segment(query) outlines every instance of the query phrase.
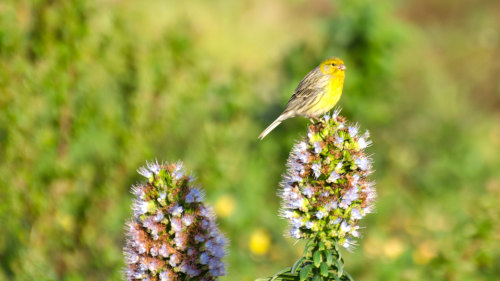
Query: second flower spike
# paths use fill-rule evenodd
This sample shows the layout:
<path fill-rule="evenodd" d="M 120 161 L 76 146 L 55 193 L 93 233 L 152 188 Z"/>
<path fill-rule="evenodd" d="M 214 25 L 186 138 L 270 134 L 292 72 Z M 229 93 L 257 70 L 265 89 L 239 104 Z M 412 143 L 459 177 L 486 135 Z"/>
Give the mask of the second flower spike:
<path fill-rule="evenodd" d="M 133 192 L 136 198 L 133 204 L 134 216 L 127 225 L 127 244 L 124 250 L 127 264 L 126 274 L 127 280 L 158 280 L 162 281 L 179 280 L 215 280 L 220 276 L 225 275 L 225 266 L 222 260 L 225 255 L 227 240 L 220 232 L 217 227 L 213 211 L 203 203 L 203 192 L 198 188 L 193 186 L 193 178 L 185 173 L 182 163 L 162 164 L 155 162 L 139 169 L 138 172 L 146 178 L 146 182 L 133 187 Z"/>

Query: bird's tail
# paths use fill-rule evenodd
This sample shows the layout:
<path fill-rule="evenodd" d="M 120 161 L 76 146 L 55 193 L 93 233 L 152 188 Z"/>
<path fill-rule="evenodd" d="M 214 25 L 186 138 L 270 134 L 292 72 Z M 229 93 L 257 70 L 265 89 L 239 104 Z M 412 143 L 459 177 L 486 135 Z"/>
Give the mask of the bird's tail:
<path fill-rule="evenodd" d="M 292 114 L 288 113 L 283 113 L 260 134 L 258 138 L 261 140 L 268 134 L 283 121 L 291 117 L 290 115 Z"/>

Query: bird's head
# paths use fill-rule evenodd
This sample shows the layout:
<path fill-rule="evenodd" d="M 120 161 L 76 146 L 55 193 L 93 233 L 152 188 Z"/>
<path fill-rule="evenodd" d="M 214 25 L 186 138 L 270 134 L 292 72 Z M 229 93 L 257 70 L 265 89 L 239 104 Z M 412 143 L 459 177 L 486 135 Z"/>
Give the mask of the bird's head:
<path fill-rule="evenodd" d="M 346 68 L 346 67 L 341 59 L 334 57 L 324 60 L 320 65 L 320 67 L 321 71 L 325 74 L 336 75 L 344 75 Z"/>

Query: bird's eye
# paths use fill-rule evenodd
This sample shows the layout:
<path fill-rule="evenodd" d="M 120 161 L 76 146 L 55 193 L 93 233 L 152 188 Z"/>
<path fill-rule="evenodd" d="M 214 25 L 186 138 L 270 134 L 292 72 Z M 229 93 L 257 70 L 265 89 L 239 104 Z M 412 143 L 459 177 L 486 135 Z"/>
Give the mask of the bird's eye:
<path fill-rule="evenodd" d="M 335 67 L 337 65 L 334 63 L 332 63 L 331 66 Z"/>

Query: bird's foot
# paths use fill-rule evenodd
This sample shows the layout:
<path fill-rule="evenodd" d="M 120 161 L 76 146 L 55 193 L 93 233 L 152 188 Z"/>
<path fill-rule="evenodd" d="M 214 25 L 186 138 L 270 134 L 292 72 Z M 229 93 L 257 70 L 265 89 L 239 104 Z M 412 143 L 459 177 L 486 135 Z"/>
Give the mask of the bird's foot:
<path fill-rule="evenodd" d="M 312 122 L 311 123 L 315 124 L 314 123 L 322 121 L 321 120 L 321 119 L 315 116 L 312 116 L 308 119 Z"/>

